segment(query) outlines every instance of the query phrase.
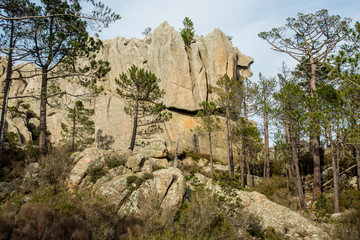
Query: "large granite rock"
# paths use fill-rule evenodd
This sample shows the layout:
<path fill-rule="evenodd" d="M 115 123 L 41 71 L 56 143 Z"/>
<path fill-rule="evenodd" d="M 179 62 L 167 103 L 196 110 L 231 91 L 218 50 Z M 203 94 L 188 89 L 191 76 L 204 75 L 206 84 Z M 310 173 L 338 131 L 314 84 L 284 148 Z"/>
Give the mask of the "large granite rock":
<path fill-rule="evenodd" d="M 102 149 L 123 149 L 128 148 L 131 136 L 132 124 L 131 118 L 122 110 L 126 102 L 116 94 L 116 84 L 114 80 L 121 73 L 126 72 L 129 67 L 134 64 L 139 67 L 145 68 L 156 74 L 161 80 L 160 85 L 165 91 L 163 101 L 166 106 L 173 114 L 173 118 L 163 126 L 164 132 L 151 138 L 155 139 L 162 139 L 162 143 L 149 149 L 151 157 L 165 157 L 168 153 L 173 154 L 178 134 L 182 134 L 180 141 L 180 152 L 187 150 L 197 151 L 208 153 L 208 146 L 206 137 L 194 134 L 189 130 L 197 126 L 197 122 L 193 117 L 201 102 L 205 100 L 210 100 L 216 98 L 211 89 L 216 83 L 219 77 L 225 73 L 241 82 L 241 78 L 249 77 L 253 74 L 250 69 L 253 59 L 242 54 L 237 47 L 233 47 L 226 35 L 218 28 L 206 36 L 196 36 L 191 46 L 185 46 L 181 34 L 165 21 L 144 39 L 128 39 L 121 37 L 104 41 L 104 45 L 97 58 L 109 61 L 111 68 L 105 81 L 100 83 L 104 88 L 104 92 L 99 96 L 85 103 L 85 107 L 90 107 L 96 109 L 93 119 L 95 123 L 96 139 L 94 145 Z M 61 131 L 61 123 L 65 121 L 67 113 L 64 109 L 77 99 L 67 96 L 62 99 L 49 99 L 49 106 L 56 106 L 56 108 L 48 108 L 47 125 L 48 129 L 51 133 L 49 140 L 58 144 L 62 138 Z M 39 94 L 40 90 L 40 77 L 30 78 L 24 78 L 20 81 L 15 81 L 12 86 L 11 96 Z M 70 79 L 59 79 L 51 83 L 72 95 L 83 94 L 88 91 L 78 86 Z M 226 153 L 225 136 L 221 130 L 214 138 L 213 151 L 216 158 L 223 159 Z M 35 115 L 39 115 L 39 101 L 33 98 L 27 98 L 26 102 Z M 26 142 L 30 137 L 28 130 L 17 127 Z M 23 76 L 29 75 L 35 67 L 27 64 L 24 68 L 28 73 L 22 73 Z M 11 100 L 8 104 L 12 106 L 20 103 L 16 100 Z M 5 62 L 2 58 L 0 65 L 4 67 Z M 31 119 L 26 119 L 27 124 Z M 166 150 L 162 147 L 166 145 Z M 0 79 L 4 78 L 3 74 Z"/>
<path fill-rule="evenodd" d="M 112 205 L 116 207 L 119 216 L 134 215 L 143 218 L 147 218 L 159 211 L 163 217 L 169 220 L 173 219 L 182 202 L 182 199 L 186 189 L 185 179 L 182 173 L 178 168 L 171 168 L 163 169 L 154 172 L 150 177 L 145 177 L 147 173 L 142 172 L 121 174 L 110 178 L 107 176 L 97 181 L 93 188 L 93 192 L 97 195 L 106 197 L 106 198 Z M 133 183 L 128 182 L 130 178 L 135 179 Z"/>

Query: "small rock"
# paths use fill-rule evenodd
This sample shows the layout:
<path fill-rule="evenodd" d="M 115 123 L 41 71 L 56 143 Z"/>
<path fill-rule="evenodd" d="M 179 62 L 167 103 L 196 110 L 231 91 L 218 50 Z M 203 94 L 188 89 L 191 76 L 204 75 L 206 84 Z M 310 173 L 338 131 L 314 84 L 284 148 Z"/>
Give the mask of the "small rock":
<path fill-rule="evenodd" d="M 128 158 L 126 163 L 125 166 L 130 169 L 134 172 L 136 172 L 140 171 L 145 162 L 146 158 L 143 154 L 137 154 Z"/>
<path fill-rule="evenodd" d="M 16 190 L 17 188 L 16 184 L 12 182 L 0 182 L 0 199 L 5 197 L 8 194 Z"/>

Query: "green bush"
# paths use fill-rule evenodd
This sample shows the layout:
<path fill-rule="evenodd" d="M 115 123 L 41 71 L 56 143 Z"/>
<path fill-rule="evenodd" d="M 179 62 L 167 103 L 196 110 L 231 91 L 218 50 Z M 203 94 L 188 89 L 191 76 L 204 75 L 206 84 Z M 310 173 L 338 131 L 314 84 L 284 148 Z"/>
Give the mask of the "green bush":
<path fill-rule="evenodd" d="M 295 189 L 293 189 L 291 185 L 290 187 L 290 191 L 288 190 L 287 183 L 287 179 L 283 177 L 276 176 L 272 176 L 269 180 L 265 179 L 262 180 L 261 184 L 257 185 L 250 190 L 253 190 L 263 194 L 269 198 L 270 200 L 275 202 L 281 205 L 291 208 L 292 210 L 296 210 L 299 208 L 299 204 L 297 198 L 294 198 L 295 194 Z"/>
<path fill-rule="evenodd" d="M 339 200 L 340 208 L 342 211 L 348 209 L 360 209 L 360 191 L 355 189 L 347 189 L 340 192 Z"/>
<path fill-rule="evenodd" d="M 199 155 L 193 152 L 186 152 L 185 157 L 188 158 L 189 157 L 196 161 L 200 160 L 202 157 Z"/>
<path fill-rule="evenodd" d="M 91 181 L 92 183 L 96 183 L 97 180 L 104 176 L 108 173 L 108 170 L 102 167 L 98 166 L 93 166 L 91 167 L 87 170 L 87 174 L 91 176 Z"/>
<path fill-rule="evenodd" d="M 143 181 L 144 180 L 153 179 L 154 177 L 154 175 L 153 174 L 149 172 L 145 172 L 142 176 Z"/>
<path fill-rule="evenodd" d="M 284 240 L 287 239 L 282 236 L 276 233 L 274 228 L 272 227 L 267 227 L 264 232 L 263 234 L 263 238 L 261 239 L 277 240 Z"/>
<path fill-rule="evenodd" d="M 119 157 L 109 157 L 111 158 L 106 158 L 105 160 L 106 164 L 110 169 L 115 168 L 122 165 L 125 165 L 127 160 L 125 158 Z"/>
<path fill-rule="evenodd" d="M 315 216 L 318 222 L 323 221 L 327 214 L 331 211 L 329 206 L 328 203 L 326 196 L 324 193 L 321 193 L 318 198 L 315 202 Z"/>
<path fill-rule="evenodd" d="M 224 190 L 233 189 L 237 189 L 241 190 L 242 188 L 241 183 L 240 176 L 236 175 L 236 176 L 231 178 L 227 175 L 218 174 L 220 175 L 213 174 L 213 180 L 217 182 L 223 189 Z"/>
<path fill-rule="evenodd" d="M 207 191 L 198 188 L 198 189 L 188 194 L 179 211 L 176 215 L 175 221 L 167 221 L 154 215 L 149 218 L 144 225 L 143 234 L 133 239 L 170 239 L 185 240 L 190 239 L 199 240 L 208 239 L 212 240 L 223 239 L 252 239 L 251 234 L 255 233 L 261 235 L 261 230 L 259 220 L 244 212 L 239 208 L 233 208 L 226 210 L 218 200 L 216 196 Z M 239 231 L 240 228 L 244 231 Z"/>
<path fill-rule="evenodd" d="M 29 109 L 30 108 L 30 104 L 21 104 L 21 106 L 25 109 Z"/>
<path fill-rule="evenodd" d="M 267 196 L 267 197 L 271 197 L 275 194 L 278 189 L 285 188 L 287 187 L 287 179 L 281 177 L 275 176 L 273 177 L 271 177 L 268 181 L 267 179 L 263 179 L 262 183 L 254 187 L 254 190 L 263 194 Z"/>
<path fill-rule="evenodd" d="M 135 184 L 135 188 L 138 188 L 141 184 L 143 181 L 143 179 L 138 177 L 139 176 L 133 175 L 131 175 L 127 177 L 126 182 L 128 187 L 134 188 L 133 184 Z"/>

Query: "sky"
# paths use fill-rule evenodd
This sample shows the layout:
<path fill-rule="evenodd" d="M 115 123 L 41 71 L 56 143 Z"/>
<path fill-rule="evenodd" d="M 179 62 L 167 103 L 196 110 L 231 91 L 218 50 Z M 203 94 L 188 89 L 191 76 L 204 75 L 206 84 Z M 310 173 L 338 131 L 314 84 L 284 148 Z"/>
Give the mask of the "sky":
<path fill-rule="evenodd" d="M 233 36 L 233 45 L 239 48 L 242 53 L 254 58 L 254 62 L 251 68 L 254 74 L 251 80 L 256 81 L 260 72 L 266 77 L 276 76 L 284 60 L 289 67 L 295 66 L 295 62 L 285 54 L 273 51 L 268 43 L 258 37 L 258 33 L 265 31 L 269 31 L 274 27 L 284 26 L 288 17 L 296 17 L 296 13 L 314 13 L 321 9 L 327 9 L 331 15 L 338 15 L 351 18 L 355 21 L 360 21 L 360 0 L 354 0 L 243 0 L 133 0 L 103 0 L 102 2 L 121 16 L 120 20 L 113 24 L 108 28 L 99 33 L 101 39 L 110 39 L 120 36 L 128 38 L 143 38 L 142 32 L 148 27 L 154 29 L 163 22 L 166 21 L 176 29 L 183 28 L 182 21 L 186 16 L 193 20 L 196 35 L 206 35 L 214 30 L 214 28 L 219 28 L 227 35 Z"/>

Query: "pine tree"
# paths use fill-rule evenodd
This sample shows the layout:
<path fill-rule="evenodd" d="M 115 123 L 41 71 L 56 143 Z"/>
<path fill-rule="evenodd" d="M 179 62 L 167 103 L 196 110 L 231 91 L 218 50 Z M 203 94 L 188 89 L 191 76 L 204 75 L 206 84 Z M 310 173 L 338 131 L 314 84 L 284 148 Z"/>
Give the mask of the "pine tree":
<path fill-rule="evenodd" d="M 272 112 L 272 108 L 273 104 L 272 96 L 275 90 L 276 82 L 274 78 L 267 79 L 263 77 L 261 73 L 259 73 L 259 84 L 255 84 L 254 88 L 254 96 L 255 100 L 254 102 L 255 112 L 263 116 L 264 140 L 264 178 L 270 179 L 270 162 L 269 141 L 269 119 Z"/>
<path fill-rule="evenodd" d="M 195 31 L 194 29 L 192 20 L 188 17 L 186 17 L 183 21 L 184 28 L 179 30 L 181 30 L 181 35 L 184 41 L 185 45 L 189 46 L 193 40 L 195 35 Z"/>
<path fill-rule="evenodd" d="M 140 127 L 144 129 L 141 133 L 149 134 L 163 129 L 158 124 L 167 121 L 172 117 L 171 113 L 167 112 L 165 106 L 162 102 L 158 101 L 164 96 L 165 92 L 159 88 L 158 83 L 161 81 L 152 73 L 142 68 L 138 68 L 133 64 L 128 70 L 128 74 L 124 73 L 120 74 L 119 79 L 114 79 L 118 86 L 116 90 L 120 96 L 128 100 L 128 105 L 124 107 L 124 111 L 133 118 L 133 130 L 129 149 L 133 151 L 135 144 L 136 136 L 138 133 L 138 128 Z"/>
<path fill-rule="evenodd" d="M 218 99 L 216 100 L 216 104 L 225 110 L 226 128 L 227 137 L 228 153 L 228 158 L 229 176 L 234 178 L 234 162 L 232 142 L 232 126 L 231 119 L 234 118 L 236 119 L 238 117 L 241 110 L 241 104 L 243 97 L 243 90 L 241 81 L 231 78 L 226 74 L 218 78 L 217 85 L 214 89 L 218 96 Z"/>
<path fill-rule="evenodd" d="M 202 126 L 195 129 L 195 131 L 200 132 L 206 132 L 207 136 L 208 136 L 209 146 L 211 172 L 212 174 L 214 170 L 213 165 L 212 143 L 212 136 L 213 132 L 220 129 L 220 124 L 219 126 L 220 119 L 216 116 L 218 115 L 217 108 L 216 104 L 213 102 L 209 102 L 203 101 L 200 105 L 203 109 L 199 110 L 195 117 L 200 118 L 202 122 Z"/>
<path fill-rule="evenodd" d="M 247 119 L 243 118 L 238 118 L 235 125 L 232 129 L 232 139 L 235 141 L 241 141 L 242 148 L 240 152 L 240 160 L 241 170 L 240 174 L 241 176 L 242 186 L 245 187 L 244 169 L 246 165 L 247 173 L 247 184 L 251 187 L 253 187 L 253 183 L 251 177 L 251 171 L 250 167 L 253 162 L 257 159 L 257 154 L 261 151 L 262 145 L 262 141 L 260 136 L 260 132 L 258 130 L 256 126 Z"/>
<path fill-rule="evenodd" d="M 0 15 L 10 19 L 0 19 L 0 53 L 4 54 L 7 58 L 7 62 L 5 84 L 3 94 L 3 98 L 1 115 L 0 126 L 0 151 L 3 151 L 3 146 L 6 116 L 8 104 L 10 87 L 13 79 L 11 74 L 15 71 L 14 67 L 18 61 L 24 61 L 30 54 L 30 50 L 27 48 L 30 41 L 29 36 L 33 30 L 30 26 L 29 19 L 20 21 L 12 19 L 13 18 L 36 15 L 37 13 L 37 9 L 34 4 L 26 0 L 5 0 L 0 3 Z"/>
<path fill-rule="evenodd" d="M 275 28 L 268 32 L 260 32 L 259 37 L 267 41 L 275 51 L 286 53 L 299 63 L 304 74 L 308 78 L 309 96 L 313 98 L 316 90 L 319 76 L 318 75 L 319 70 L 323 67 L 326 62 L 327 58 L 341 41 L 345 39 L 348 34 L 348 30 L 350 19 L 343 19 L 339 16 L 333 16 L 329 15 L 327 10 L 323 9 L 313 14 L 306 14 L 298 13 L 297 18 L 288 18 L 285 27 Z M 318 110 L 315 101 L 309 101 L 310 105 L 308 110 L 310 118 L 311 129 L 310 136 L 311 140 L 310 147 L 312 151 L 314 167 L 313 198 L 314 202 L 321 191 L 321 177 L 320 154 L 320 135 L 319 120 L 316 118 Z M 289 33 L 294 35 L 289 37 Z"/>
<path fill-rule="evenodd" d="M 67 108 L 68 116 L 67 114 L 67 119 L 70 126 L 64 123 L 61 124 L 62 128 L 62 132 L 64 137 L 63 142 L 69 142 L 70 139 L 72 151 L 86 147 L 94 142 L 93 136 L 95 132 L 94 122 L 89 118 L 94 115 L 94 109 L 89 109 L 85 108 L 82 101 L 78 100 L 75 104 L 73 108 Z"/>
<path fill-rule="evenodd" d="M 280 80 L 282 80 L 281 87 L 278 93 L 275 93 L 274 96 L 278 104 L 277 105 L 276 114 L 279 118 L 279 122 L 281 123 L 285 130 L 286 142 L 291 151 L 287 154 L 292 157 L 291 158 L 292 161 L 289 163 L 290 167 L 290 179 L 294 178 L 294 182 L 298 196 L 299 196 L 300 203 L 302 210 L 307 208 L 304 195 L 304 191 L 302 185 L 299 164 L 299 140 L 301 133 L 305 131 L 304 125 L 305 117 L 305 106 L 306 98 L 305 93 L 296 82 L 293 78 L 292 81 L 286 79 L 286 77 L 279 74 Z"/>
<path fill-rule="evenodd" d="M 40 110 L 40 124 L 39 151 L 41 155 L 46 154 L 46 131 L 47 127 L 46 120 L 47 105 L 49 96 L 49 87 L 50 81 L 61 79 L 68 77 L 75 77 L 79 84 L 97 90 L 96 85 L 96 81 L 103 77 L 110 70 L 109 63 L 100 60 L 96 61 L 96 54 L 100 49 L 102 42 L 89 36 L 86 28 L 92 24 L 102 24 L 106 27 L 109 23 L 119 19 L 119 16 L 111 13 L 111 10 L 106 8 L 105 13 L 101 12 L 104 8 L 103 4 L 92 1 L 96 9 L 93 13 L 95 21 L 89 21 L 82 17 L 80 1 L 76 0 L 71 1 L 67 0 L 59 0 L 55 1 L 49 0 L 42 0 L 41 10 L 40 14 L 41 18 L 34 18 L 33 28 L 35 29 L 33 37 L 34 41 L 32 50 L 36 65 L 41 69 Z M 88 64 L 80 68 L 77 62 L 80 59 L 88 59 Z M 85 75 L 85 78 L 80 78 Z"/>

